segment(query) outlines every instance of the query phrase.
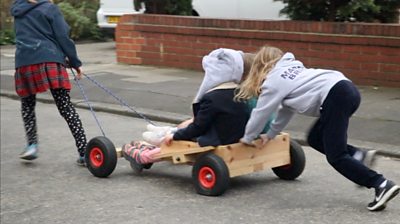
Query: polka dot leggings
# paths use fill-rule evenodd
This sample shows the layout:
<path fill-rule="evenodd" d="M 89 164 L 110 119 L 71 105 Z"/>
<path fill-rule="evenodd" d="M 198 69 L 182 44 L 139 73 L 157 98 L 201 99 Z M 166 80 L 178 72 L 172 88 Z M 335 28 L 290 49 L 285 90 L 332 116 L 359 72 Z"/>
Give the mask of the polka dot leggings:
<path fill-rule="evenodd" d="M 51 94 L 52 94 L 60 114 L 66 121 L 75 140 L 78 151 L 80 156 L 84 156 L 86 146 L 87 142 L 85 133 L 83 128 L 82 123 L 77 113 L 70 100 L 69 91 L 64 89 L 51 89 Z M 27 138 L 27 141 L 29 145 L 38 143 L 37 130 L 35 111 L 36 99 L 36 95 L 31 95 L 27 97 L 21 98 L 21 111 Z"/>

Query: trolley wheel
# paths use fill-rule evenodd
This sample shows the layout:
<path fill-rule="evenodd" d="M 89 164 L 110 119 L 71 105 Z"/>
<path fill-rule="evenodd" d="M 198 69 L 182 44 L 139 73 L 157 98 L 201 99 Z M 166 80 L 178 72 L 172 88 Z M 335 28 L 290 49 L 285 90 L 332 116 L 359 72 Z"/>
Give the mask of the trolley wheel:
<path fill-rule="evenodd" d="M 290 164 L 278 167 L 272 168 L 273 172 L 280 178 L 286 180 L 293 180 L 300 176 L 304 170 L 305 166 L 305 155 L 303 150 L 300 144 L 293 140 L 290 140 L 290 155 L 291 159 Z"/>
<path fill-rule="evenodd" d="M 209 196 L 217 196 L 222 194 L 226 191 L 229 186 L 230 179 L 229 175 L 229 171 L 225 163 L 222 158 L 212 153 L 208 153 L 199 157 L 195 162 L 193 166 L 192 172 L 192 176 L 194 183 L 195 188 L 198 194 Z"/>
<path fill-rule="evenodd" d="M 90 140 L 87 146 L 85 154 L 85 159 L 87 166 L 89 170 L 94 176 L 103 178 L 109 176 L 114 170 L 116 166 L 117 160 L 117 155 L 115 147 L 113 143 L 107 138 L 102 136 L 98 136 Z"/>

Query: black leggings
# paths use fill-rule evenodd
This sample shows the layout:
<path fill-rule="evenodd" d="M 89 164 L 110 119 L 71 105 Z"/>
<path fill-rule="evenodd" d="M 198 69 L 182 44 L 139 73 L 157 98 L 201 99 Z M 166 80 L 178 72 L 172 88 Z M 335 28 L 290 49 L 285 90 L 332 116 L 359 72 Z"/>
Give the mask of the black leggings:
<path fill-rule="evenodd" d="M 69 91 L 64 89 L 51 89 L 51 93 L 53 97 L 60 114 L 66 121 L 73 136 L 75 140 L 78 151 L 80 156 L 84 156 L 86 146 L 87 142 L 84 130 L 80 118 L 72 104 L 70 100 Z M 35 111 L 36 99 L 36 95 L 31 95 L 27 97 L 21 98 L 21 107 L 22 117 L 24 124 L 28 145 L 34 144 L 38 144 L 37 129 Z"/>
<path fill-rule="evenodd" d="M 352 156 L 359 149 L 347 144 L 347 132 L 350 118 L 357 109 L 360 103 L 360 94 L 354 85 L 349 81 L 340 81 L 331 89 L 322 106 L 321 115 L 309 132 L 308 139 L 309 145 L 320 152 L 325 154 L 328 161 L 337 171 L 350 180 L 358 184 L 369 188 L 373 187 L 376 188 L 385 180 L 383 176 L 365 166 L 359 161 L 355 160 Z"/>

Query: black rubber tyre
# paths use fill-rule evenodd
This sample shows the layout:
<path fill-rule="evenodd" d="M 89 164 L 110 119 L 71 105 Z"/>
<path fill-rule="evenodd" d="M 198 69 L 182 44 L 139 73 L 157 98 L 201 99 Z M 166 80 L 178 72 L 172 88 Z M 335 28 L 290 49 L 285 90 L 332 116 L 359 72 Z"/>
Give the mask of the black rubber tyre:
<path fill-rule="evenodd" d="M 218 196 L 222 194 L 226 191 L 229 186 L 230 180 L 229 171 L 223 159 L 216 155 L 212 153 L 208 153 L 199 157 L 195 162 L 193 166 L 192 173 L 192 177 L 194 182 L 194 186 L 198 194 L 209 196 Z"/>
<path fill-rule="evenodd" d="M 272 168 L 273 172 L 280 178 L 286 180 L 293 180 L 300 176 L 304 170 L 306 161 L 304 152 L 300 144 L 293 140 L 290 140 L 290 149 L 291 163 L 287 165 L 279 167 Z"/>
<path fill-rule="evenodd" d="M 97 177 L 103 178 L 109 176 L 114 170 L 116 166 L 117 162 L 117 155 L 115 147 L 113 143 L 107 138 L 102 136 L 98 136 L 90 140 L 86 147 L 85 160 L 87 167 L 92 174 Z"/>

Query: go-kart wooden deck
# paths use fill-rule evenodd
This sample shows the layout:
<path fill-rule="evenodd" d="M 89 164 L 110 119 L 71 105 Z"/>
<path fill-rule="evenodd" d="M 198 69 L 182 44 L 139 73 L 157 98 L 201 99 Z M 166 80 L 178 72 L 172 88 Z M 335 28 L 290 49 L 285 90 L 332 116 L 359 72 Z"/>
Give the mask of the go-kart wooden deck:
<path fill-rule="evenodd" d="M 291 160 L 290 153 L 290 139 L 288 134 L 282 133 L 262 148 L 247 146 L 241 143 L 214 147 L 200 147 L 197 143 L 188 141 L 174 141 L 170 146 L 162 145 L 160 153 L 156 155 L 156 159 L 165 160 L 170 161 L 175 164 L 193 164 L 196 160 L 198 156 L 206 152 L 211 152 L 222 158 L 226 164 L 229 170 L 229 176 L 233 177 L 250 173 L 270 168 L 282 166 L 290 164 Z M 118 157 L 122 157 L 121 148 L 116 148 Z"/>
<path fill-rule="evenodd" d="M 157 155 L 156 159 L 170 161 L 174 164 L 188 164 L 193 165 L 192 172 L 193 183 L 197 193 L 208 196 L 217 196 L 223 194 L 225 190 L 229 187 L 230 178 L 270 168 L 279 178 L 287 180 L 294 180 L 303 172 L 305 165 L 305 155 L 300 145 L 294 141 L 290 140 L 289 134 L 283 133 L 272 140 L 262 148 L 251 147 L 240 143 L 214 147 L 200 147 L 196 142 L 180 141 L 174 141 L 170 146 L 162 145 L 160 151 Z M 98 136 L 89 141 L 85 155 L 85 159 L 88 169 L 94 176 L 103 178 L 108 176 L 112 173 L 116 166 L 118 157 L 122 157 L 121 148 L 116 149 L 114 145 L 110 140 L 103 136 Z M 144 169 L 150 169 L 152 164 L 146 164 L 146 167 L 141 167 L 130 159 L 130 164 L 135 173 L 140 173 Z"/>

